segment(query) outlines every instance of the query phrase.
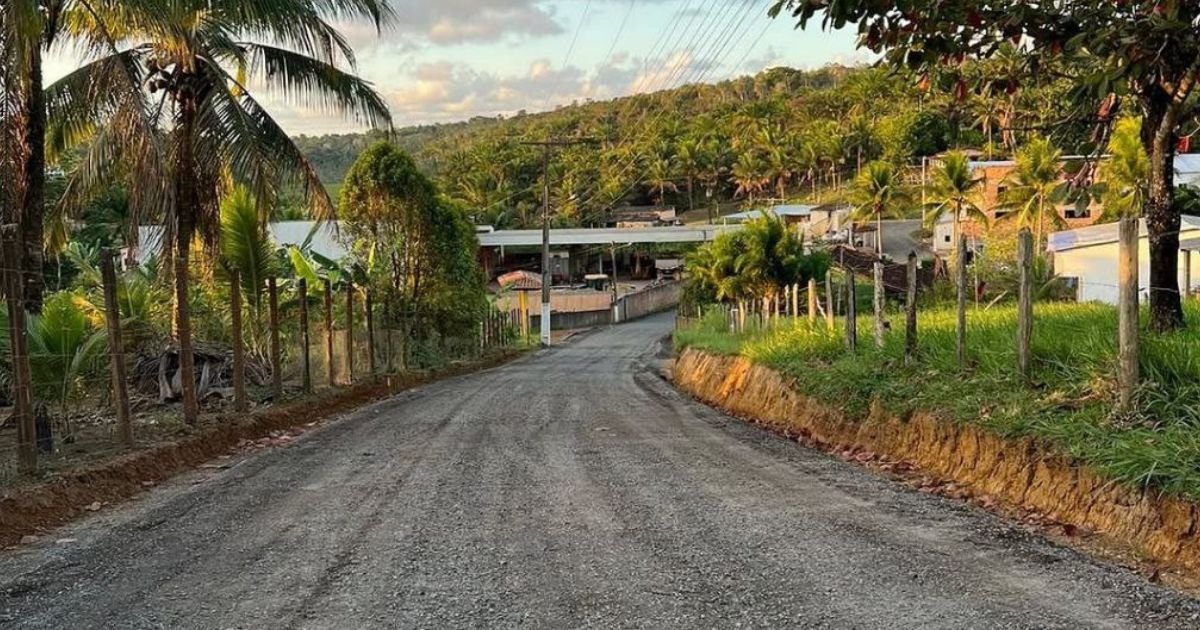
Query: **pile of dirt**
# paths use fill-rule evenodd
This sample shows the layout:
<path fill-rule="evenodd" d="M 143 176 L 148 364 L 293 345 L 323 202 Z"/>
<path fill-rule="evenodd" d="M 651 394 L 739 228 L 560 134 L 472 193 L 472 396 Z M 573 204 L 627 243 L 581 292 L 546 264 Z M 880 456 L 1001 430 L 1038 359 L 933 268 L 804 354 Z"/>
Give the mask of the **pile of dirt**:
<path fill-rule="evenodd" d="M 700 400 L 774 430 L 801 436 L 806 442 L 830 451 L 858 450 L 880 453 L 909 463 L 924 472 L 949 479 L 977 494 L 986 495 L 1015 508 L 1037 511 L 1061 523 L 1095 532 L 1136 549 L 1158 562 L 1195 571 L 1200 568 L 1200 539 L 1195 532 L 1200 509 L 1195 503 L 1108 481 L 1081 464 L 1031 439 L 1007 440 L 979 428 L 950 423 L 923 412 L 904 419 L 892 416 L 875 406 L 867 418 L 848 418 L 843 412 L 803 395 L 793 383 L 772 370 L 740 357 L 717 356 L 689 348 L 676 359 L 672 375 L 677 386 Z"/>
<path fill-rule="evenodd" d="M 187 437 L 116 457 L 97 464 L 66 471 L 47 481 L 7 488 L 0 495 L 0 546 L 16 544 L 25 536 L 57 527 L 102 505 L 123 501 L 176 474 L 193 468 L 250 441 L 255 441 L 281 432 L 314 425 L 375 401 L 422 384 L 499 365 L 514 358 L 519 353 L 512 352 L 494 355 L 478 362 L 454 364 L 438 371 L 384 377 L 374 381 L 315 395 L 287 404 L 265 408 L 250 414 L 227 415 L 205 424 Z"/>

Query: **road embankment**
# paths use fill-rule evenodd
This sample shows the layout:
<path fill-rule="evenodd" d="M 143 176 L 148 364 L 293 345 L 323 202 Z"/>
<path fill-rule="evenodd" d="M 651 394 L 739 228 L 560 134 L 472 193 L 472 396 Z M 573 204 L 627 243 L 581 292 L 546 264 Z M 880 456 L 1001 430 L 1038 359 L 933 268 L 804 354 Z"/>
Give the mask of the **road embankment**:
<path fill-rule="evenodd" d="M 1200 569 L 1200 538 L 1196 532 L 1198 507 L 1195 503 L 1105 480 L 1083 465 L 1031 439 L 1006 440 L 983 429 L 942 420 L 932 413 L 917 412 L 906 418 L 891 416 L 874 404 L 868 417 L 850 417 L 835 407 L 804 395 L 803 386 L 743 357 L 715 355 L 689 347 L 676 358 L 672 373 L 676 386 L 703 402 L 778 432 L 796 436 L 813 446 L 834 451 L 850 450 L 872 452 L 909 463 L 923 473 L 950 480 L 972 493 L 988 496 L 1005 505 L 1038 512 L 1058 522 L 1095 533 L 1133 549 L 1156 562 L 1194 572 Z"/>

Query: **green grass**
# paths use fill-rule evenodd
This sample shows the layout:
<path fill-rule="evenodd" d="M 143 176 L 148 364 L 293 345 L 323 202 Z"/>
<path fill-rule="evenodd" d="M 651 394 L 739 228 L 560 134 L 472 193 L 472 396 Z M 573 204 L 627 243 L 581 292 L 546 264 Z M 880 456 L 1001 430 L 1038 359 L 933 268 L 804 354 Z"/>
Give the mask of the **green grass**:
<path fill-rule="evenodd" d="M 894 330 L 887 333 L 883 349 L 874 347 L 872 317 L 864 315 L 858 322 L 859 351 L 847 353 L 840 320 L 835 333 L 803 321 L 772 330 L 733 335 L 723 330 L 723 322 L 715 314 L 675 334 L 676 347 L 695 347 L 722 354 L 739 354 L 796 379 L 798 390 L 844 409 L 852 416 L 865 417 L 873 400 L 901 418 L 918 410 L 935 413 L 948 420 L 980 426 L 1007 437 L 1032 436 L 1085 463 L 1108 478 L 1181 496 L 1200 499 L 1200 330 L 1194 328 L 1164 335 L 1143 334 L 1139 361 L 1144 383 L 1138 393 L 1135 413 L 1114 414 L 1117 316 L 1115 309 L 1104 305 L 1052 303 L 1035 308 L 1033 383 L 1026 384 L 1016 373 L 1015 338 L 1016 314 L 1014 306 L 968 311 L 968 371 L 960 372 L 956 360 L 953 310 L 922 311 L 919 321 L 919 358 L 913 366 L 903 361 L 903 315 L 890 315 Z M 1200 324 L 1200 305 L 1186 305 L 1187 321 Z"/>

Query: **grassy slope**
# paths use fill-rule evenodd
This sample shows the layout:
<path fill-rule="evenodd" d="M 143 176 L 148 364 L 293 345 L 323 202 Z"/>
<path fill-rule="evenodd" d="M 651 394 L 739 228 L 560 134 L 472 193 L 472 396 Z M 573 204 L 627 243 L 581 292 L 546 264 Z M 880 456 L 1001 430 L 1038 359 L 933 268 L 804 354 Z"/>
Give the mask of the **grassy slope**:
<path fill-rule="evenodd" d="M 799 391 L 843 408 L 852 416 L 864 417 L 873 399 L 902 418 L 916 409 L 937 412 L 949 420 L 982 426 L 1005 436 L 1034 436 L 1089 464 L 1102 475 L 1128 483 L 1157 487 L 1169 493 L 1200 499 L 1200 330 L 1192 329 L 1163 336 L 1143 335 L 1140 363 L 1145 384 L 1139 394 L 1137 412 L 1121 418 L 1113 414 L 1117 318 L 1115 309 L 1103 305 L 1045 304 L 1036 308 L 1033 346 L 1035 355 L 1033 384 L 1025 385 L 1015 372 L 1015 307 L 969 312 L 968 326 L 969 372 L 960 374 L 955 359 L 954 313 L 950 310 L 923 312 L 920 318 L 920 358 L 913 366 L 903 363 L 903 315 L 892 315 L 893 327 L 882 349 L 874 348 L 870 316 L 859 319 L 859 353 L 848 355 L 841 335 L 803 322 L 773 331 L 733 335 L 721 331 L 723 323 L 713 318 L 676 334 L 677 347 L 693 346 L 724 354 L 740 354 L 797 379 Z M 1189 322 L 1200 322 L 1200 304 L 1186 306 Z"/>

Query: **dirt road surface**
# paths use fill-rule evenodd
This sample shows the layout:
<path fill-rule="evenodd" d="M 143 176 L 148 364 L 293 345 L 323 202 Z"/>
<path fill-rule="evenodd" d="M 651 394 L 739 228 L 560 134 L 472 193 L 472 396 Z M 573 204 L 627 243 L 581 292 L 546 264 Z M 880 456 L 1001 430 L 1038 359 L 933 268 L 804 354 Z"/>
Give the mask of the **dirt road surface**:
<path fill-rule="evenodd" d="M 114 508 L 0 557 L 0 628 L 333 628 L 591 627 L 1014 628 L 1200 628 L 1200 603 L 1041 539 L 978 509 L 900 486 L 867 470 L 759 431 L 679 395 L 654 372 L 671 319 L 661 316 L 590 335 L 487 372 L 443 381 L 361 410 L 284 448 L 224 460 L 229 468 L 201 470 L 166 484 L 127 506 Z"/>

